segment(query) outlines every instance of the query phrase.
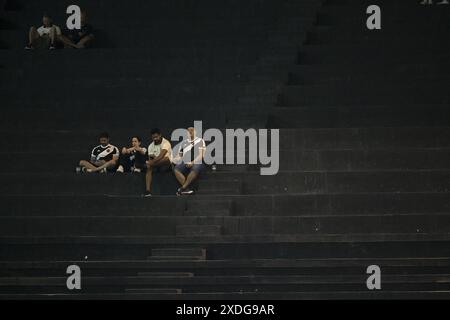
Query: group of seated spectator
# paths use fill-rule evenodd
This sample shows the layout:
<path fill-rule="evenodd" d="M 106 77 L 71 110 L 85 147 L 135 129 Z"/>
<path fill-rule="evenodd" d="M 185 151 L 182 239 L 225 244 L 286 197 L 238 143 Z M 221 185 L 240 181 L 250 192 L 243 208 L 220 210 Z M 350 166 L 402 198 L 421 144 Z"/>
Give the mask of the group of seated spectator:
<path fill-rule="evenodd" d="M 190 137 L 182 142 L 179 150 L 175 156 L 172 155 L 172 147 L 170 141 L 166 139 L 162 136 L 161 131 L 157 128 L 151 129 L 151 137 L 152 141 L 148 148 L 142 147 L 142 141 L 140 137 L 136 136 L 131 137 L 131 147 L 123 147 L 121 151 L 115 146 L 110 143 L 110 139 L 108 133 L 104 133 L 100 134 L 99 139 L 100 144 L 92 150 L 90 160 L 82 160 L 78 163 L 80 172 L 92 173 L 96 172 L 103 173 L 112 172 L 119 173 L 130 172 L 146 174 L 146 190 L 143 196 L 148 197 L 152 195 L 151 193 L 153 172 L 159 171 L 161 172 L 172 171 L 180 185 L 176 193 L 178 195 L 190 195 L 195 192 L 189 187 L 198 177 L 205 167 L 203 159 L 206 149 L 205 141 L 197 136 L 194 127 L 187 128 Z M 195 155 L 195 158 L 191 157 L 186 157 L 190 155 Z"/>
<path fill-rule="evenodd" d="M 44 14 L 42 20 L 42 26 L 38 27 L 32 26 L 29 31 L 28 36 L 28 42 L 24 49 L 46 49 L 67 48 L 82 49 L 91 46 L 95 38 L 93 28 L 87 21 L 87 15 L 85 11 L 81 11 L 80 17 L 81 27 L 80 29 L 74 29 L 70 30 L 66 28 L 62 31 L 58 25 L 54 24 L 52 19 L 48 14 Z"/>

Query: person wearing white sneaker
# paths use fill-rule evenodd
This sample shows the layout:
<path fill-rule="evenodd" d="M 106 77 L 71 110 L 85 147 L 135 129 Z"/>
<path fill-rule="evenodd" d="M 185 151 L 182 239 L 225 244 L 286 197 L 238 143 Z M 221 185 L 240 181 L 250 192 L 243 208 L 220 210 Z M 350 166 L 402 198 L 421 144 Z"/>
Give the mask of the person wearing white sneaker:
<path fill-rule="evenodd" d="M 122 148 L 120 157 L 119 158 L 119 168 L 115 171 L 119 173 L 128 172 L 133 172 L 137 173 L 142 171 L 146 165 L 145 163 L 146 159 L 147 149 L 141 146 L 141 138 L 137 136 L 133 136 L 131 142 L 131 147 L 127 148 L 126 147 Z"/>
<path fill-rule="evenodd" d="M 119 157 L 119 152 L 118 148 L 114 146 L 109 143 L 109 134 L 105 132 L 100 134 L 99 139 L 100 144 L 93 149 L 91 153 L 91 157 L 90 161 L 82 160 L 79 162 L 79 166 L 82 168 L 82 172 L 86 172 L 90 173 L 97 172 L 105 173 L 109 170 L 113 170 L 117 165 Z"/>
<path fill-rule="evenodd" d="M 52 19 L 49 15 L 45 14 L 42 19 L 43 23 L 41 27 L 37 28 L 34 26 L 31 27 L 28 34 L 28 43 L 25 47 L 25 49 L 46 48 L 51 49 L 49 50 L 55 49 L 56 42 L 60 40 L 61 33 L 61 29 L 57 25 L 53 24 Z"/>

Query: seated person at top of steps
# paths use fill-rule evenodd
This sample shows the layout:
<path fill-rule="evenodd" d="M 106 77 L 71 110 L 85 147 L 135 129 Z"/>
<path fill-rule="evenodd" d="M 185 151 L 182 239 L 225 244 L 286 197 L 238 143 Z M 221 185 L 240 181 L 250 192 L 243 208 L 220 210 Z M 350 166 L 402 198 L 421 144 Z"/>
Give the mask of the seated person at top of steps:
<path fill-rule="evenodd" d="M 170 170 L 172 167 L 172 150 L 170 141 L 162 137 L 160 129 L 156 128 L 151 130 L 151 136 L 152 142 L 148 148 L 148 156 L 146 178 L 146 190 L 144 196 L 146 197 L 151 196 L 151 187 L 152 183 L 153 171 L 160 170 Z"/>
<path fill-rule="evenodd" d="M 100 144 L 94 148 L 91 153 L 91 157 L 90 161 L 82 160 L 79 163 L 80 168 L 81 166 L 83 172 L 97 172 L 106 173 L 109 169 L 109 171 L 113 171 L 117 165 L 119 158 L 119 151 L 117 147 L 110 144 L 109 141 L 110 141 L 108 133 L 104 132 L 105 133 L 100 134 L 99 139 Z"/>
<path fill-rule="evenodd" d="M 206 148 L 205 141 L 197 136 L 194 128 L 189 126 L 188 130 L 190 138 L 186 139 L 182 144 L 178 155 L 174 159 L 175 166 L 174 173 L 181 186 L 177 191 L 176 195 L 190 195 L 195 192 L 189 187 L 198 177 L 205 167 L 203 161 Z"/>
<path fill-rule="evenodd" d="M 129 148 L 123 147 L 119 159 L 119 166 L 116 172 L 120 173 L 127 172 L 134 172 L 138 173 L 144 171 L 146 167 L 146 161 L 147 149 L 141 146 L 141 138 L 137 136 L 133 136 L 131 142 L 131 147 Z"/>
<path fill-rule="evenodd" d="M 63 43 L 65 48 L 69 48 L 82 49 L 91 46 L 95 38 L 93 29 L 92 25 L 88 23 L 87 19 L 87 15 L 86 11 L 81 11 L 80 17 L 81 25 L 81 29 L 72 29 L 74 30 L 65 29 L 63 34 L 60 37 L 61 42 Z"/>
<path fill-rule="evenodd" d="M 61 33 L 61 29 L 57 25 L 53 24 L 52 18 L 48 14 L 44 14 L 42 19 L 43 25 L 38 28 L 34 26 L 31 27 L 28 34 L 28 43 L 25 49 L 33 49 L 37 48 L 42 49 L 55 49 L 56 42 L 60 39 Z"/>

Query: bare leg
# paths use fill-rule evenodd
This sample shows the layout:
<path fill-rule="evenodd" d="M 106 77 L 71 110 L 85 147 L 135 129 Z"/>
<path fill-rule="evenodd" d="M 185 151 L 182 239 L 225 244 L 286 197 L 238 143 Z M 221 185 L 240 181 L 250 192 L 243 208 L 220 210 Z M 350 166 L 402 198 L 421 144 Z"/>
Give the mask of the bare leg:
<path fill-rule="evenodd" d="M 152 174 L 153 168 L 157 167 L 161 167 L 166 165 L 170 165 L 170 160 L 166 158 L 164 158 L 156 162 L 155 162 L 151 165 L 147 164 L 146 183 L 146 190 L 147 192 L 151 192 L 152 178 Z"/>
<path fill-rule="evenodd" d="M 180 184 L 181 185 L 183 185 L 185 183 L 186 179 L 184 175 L 179 171 L 176 169 L 175 168 L 174 173 L 176 178 Z"/>
<path fill-rule="evenodd" d="M 103 170 L 101 169 L 109 168 L 115 166 L 117 162 L 115 161 L 117 160 L 111 160 L 109 161 L 108 161 L 102 165 L 92 170 L 92 172 L 97 172 Z"/>
<path fill-rule="evenodd" d="M 197 172 L 193 171 L 191 171 L 188 175 L 183 185 L 182 186 L 183 189 L 185 189 L 197 178 L 198 174 Z"/>
<path fill-rule="evenodd" d="M 93 36 L 89 35 L 84 37 L 77 43 L 79 44 L 76 44 L 76 48 L 83 49 L 81 48 L 85 48 L 88 43 L 93 40 Z"/>
<path fill-rule="evenodd" d="M 95 166 L 88 161 L 84 160 L 81 160 L 79 163 L 80 166 L 92 170 L 96 169 L 96 166 Z"/>
<path fill-rule="evenodd" d="M 75 42 L 74 44 L 68 37 L 67 37 L 63 35 L 59 35 L 61 36 L 58 36 L 58 39 L 63 43 L 65 48 L 76 48 Z"/>
<path fill-rule="evenodd" d="M 53 46 L 54 46 L 55 42 L 56 29 L 53 25 L 50 31 L 50 45 Z"/>
<path fill-rule="evenodd" d="M 39 38 L 39 33 L 37 31 L 36 27 L 32 26 L 29 31 L 28 40 L 29 38 L 29 45 L 33 45 L 35 41 Z"/>
<path fill-rule="evenodd" d="M 152 176 L 153 166 L 147 166 L 146 181 L 146 190 L 147 192 L 151 192 L 152 178 Z"/>

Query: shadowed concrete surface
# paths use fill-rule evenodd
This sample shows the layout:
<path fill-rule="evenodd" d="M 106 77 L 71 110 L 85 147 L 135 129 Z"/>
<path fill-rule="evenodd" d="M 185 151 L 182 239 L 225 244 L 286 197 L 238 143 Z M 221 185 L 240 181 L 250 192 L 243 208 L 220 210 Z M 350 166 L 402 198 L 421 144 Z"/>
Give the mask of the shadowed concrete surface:
<path fill-rule="evenodd" d="M 346 0 L 238 0 L 80 1 L 96 31 L 95 47 L 84 50 L 23 50 L 29 26 L 39 23 L 42 12 L 49 12 L 59 26 L 65 25 L 65 9 L 72 1 L 1 0 L 0 33 L 0 204 L 0 299 L 397 299 L 450 298 L 450 165 L 449 28 L 450 6 L 421 6 L 417 0 L 377 1 L 382 10 L 382 30 L 368 31 L 366 25 L 368 1 Z M 153 198 L 142 198 L 145 177 L 136 174 L 76 175 L 74 167 L 96 145 L 98 133 L 105 130 L 111 134 L 113 144 L 122 147 L 136 134 L 142 136 L 147 146 L 151 127 L 161 127 L 167 136 L 174 128 L 192 126 L 194 120 L 203 120 L 203 128 L 280 128 L 280 172 L 274 176 L 260 176 L 258 165 L 218 165 L 216 172 L 208 169 L 199 182 L 196 196 L 175 197 L 176 181 L 171 174 L 155 174 Z M 82 290 L 67 290 L 66 267 L 75 263 L 82 269 Z M 369 291 L 366 286 L 368 265 L 379 265 L 382 272 L 382 290 Z"/>

